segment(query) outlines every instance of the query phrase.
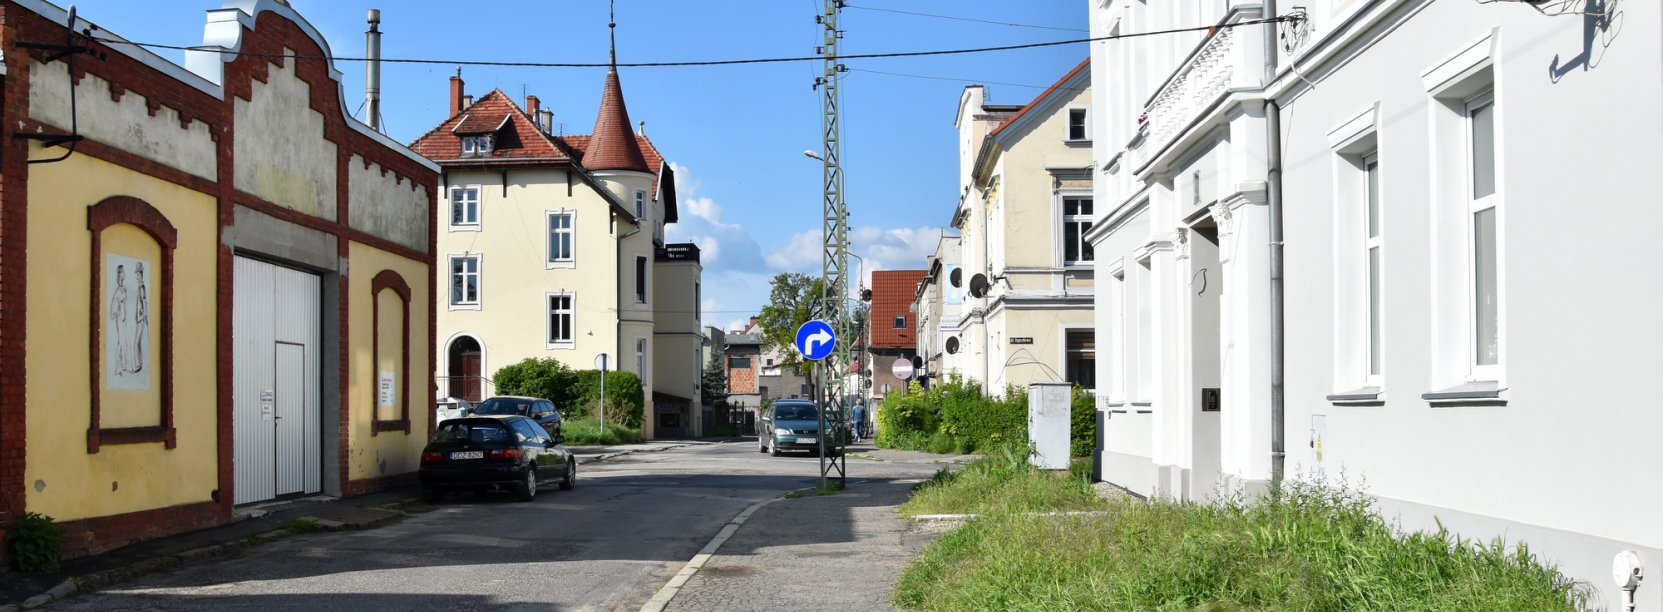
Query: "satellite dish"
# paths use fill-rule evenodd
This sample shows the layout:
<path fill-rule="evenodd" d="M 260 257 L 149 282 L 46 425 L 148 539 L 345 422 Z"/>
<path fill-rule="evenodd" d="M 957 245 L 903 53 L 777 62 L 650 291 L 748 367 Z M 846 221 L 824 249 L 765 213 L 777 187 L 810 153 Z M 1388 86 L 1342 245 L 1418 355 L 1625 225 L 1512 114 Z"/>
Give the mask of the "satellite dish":
<path fill-rule="evenodd" d="M 977 298 L 985 297 L 990 287 L 987 276 L 977 273 L 969 280 L 969 292 L 972 297 Z"/>
<path fill-rule="evenodd" d="M 963 281 L 963 277 L 962 268 L 954 268 L 951 272 L 949 278 L 951 286 L 958 288 L 962 287 Z"/>
<path fill-rule="evenodd" d="M 955 354 L 958 352 L 960 345 L 960 340 L 955 336 L 947 339 L 945 343 L 945 349 L 948 354 Z"/>

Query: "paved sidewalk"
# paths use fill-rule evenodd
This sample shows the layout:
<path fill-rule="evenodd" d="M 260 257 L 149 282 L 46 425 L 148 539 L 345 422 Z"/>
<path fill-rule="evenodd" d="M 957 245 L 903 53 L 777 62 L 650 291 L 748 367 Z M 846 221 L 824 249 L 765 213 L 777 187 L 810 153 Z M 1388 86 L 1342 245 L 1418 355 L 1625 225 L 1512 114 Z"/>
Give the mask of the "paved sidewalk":
<path fill-rule="evenodd" d="M 929 477 L 936 466 L 928 463 L 890 473 L 886 478 L 854 479 L 846 490 L 821 497 L 810 490 L 804 497 L 777 501 L 760 507 L 677 592 L 666 610 L 891 610 L 890 593 L 902 570 L 935 534 L 912 531 L 909 522 L 899 516 L 895 508 L 906 500 L 914 483 Z M 916 460 L 927 456 L 885 451 L 866 451 L 867 460 L 890 463 L 903 458 Z M 928 456 L 936 460 L 952 457 Z"/>

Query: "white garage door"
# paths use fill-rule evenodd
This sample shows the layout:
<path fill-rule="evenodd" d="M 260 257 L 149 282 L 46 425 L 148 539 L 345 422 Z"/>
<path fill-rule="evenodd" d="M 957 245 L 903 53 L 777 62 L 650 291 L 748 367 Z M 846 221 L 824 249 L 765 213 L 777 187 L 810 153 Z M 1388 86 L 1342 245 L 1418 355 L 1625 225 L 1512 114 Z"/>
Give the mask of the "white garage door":
<path fill-rule="evenodd" d="M 321 492 L 321 421 L 320 368 L 321 282 L 316 275 L 238 256 L 234 268 L 234 415 L 235 504 L 243 504 L 291 494 Z"/>

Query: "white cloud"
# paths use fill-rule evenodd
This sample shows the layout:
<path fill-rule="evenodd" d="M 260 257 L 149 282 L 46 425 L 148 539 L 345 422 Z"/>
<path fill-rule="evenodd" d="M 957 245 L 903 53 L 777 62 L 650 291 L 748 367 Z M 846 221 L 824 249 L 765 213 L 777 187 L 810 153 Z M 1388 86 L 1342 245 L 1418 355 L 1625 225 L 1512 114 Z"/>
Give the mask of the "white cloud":
<path fill-rule="evenodd" d="M 869 284 L 871 271 L 893 269 L 922 269 L 925 265 L 925 258 L 933 253 L 942 234 L 942 229 L 933 227 L 905 228 L 883 228 L 871 226 L 854 227 L 849 237 L 851 252 L 865 259 L 863 266 L 858 259 L 851 258 L 850 263 L 866 276 L 861 280 Z M 771 267 L 783 271 L 814 273 L 820 269 L 822 257 L 822 232 L 818 229 L 794 234 L 785 245 L 769 253 L 765 259 Z"/>
<path fill-rule="evenodd" d="M 673 242 L 691 242 L 698 245 L 701 251 L 701 261 L 708 275 L 728 270 L 754 272 L 764 271 L 764 265 L 760 246 L 739 223 L 723 223 L 722 216 L 723 209 L 713 198 L 697 196 L 700 183 L 689 168 L 671 162 L 676 178 L 677 193 L 680 198 L 678 221 L 666 227 L 666 240 Z"/>

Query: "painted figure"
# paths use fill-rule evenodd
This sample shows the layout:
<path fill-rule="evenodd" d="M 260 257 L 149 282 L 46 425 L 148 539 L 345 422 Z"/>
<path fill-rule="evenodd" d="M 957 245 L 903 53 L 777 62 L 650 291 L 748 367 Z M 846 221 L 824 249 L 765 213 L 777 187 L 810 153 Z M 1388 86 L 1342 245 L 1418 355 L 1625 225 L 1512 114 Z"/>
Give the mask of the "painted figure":
<path fill-rule="evenodd" d="M 139 262 L 136 267 L 136 297 L 134 313 L 133 346 L 133 365 L 132 372 L 142 372 L 147 354 L 145 346 L 148 333 L 148 300 L 145 279 L 145 271 L 144 262 Z"/>
<path fill-rule="evenodd" d="M 109 317 L 113 321 L 112 330 L 114 337 L 115 352 L 114 359 L 117 376 L 124 375 L 132 371 L 132 364 L 128 351 L 129 347 L 127 325 L 127 290 L 125 286 L 125 266 L 119 264 L 116 269 L 116 285 L 113 291 L 109 308 Z"/>

